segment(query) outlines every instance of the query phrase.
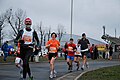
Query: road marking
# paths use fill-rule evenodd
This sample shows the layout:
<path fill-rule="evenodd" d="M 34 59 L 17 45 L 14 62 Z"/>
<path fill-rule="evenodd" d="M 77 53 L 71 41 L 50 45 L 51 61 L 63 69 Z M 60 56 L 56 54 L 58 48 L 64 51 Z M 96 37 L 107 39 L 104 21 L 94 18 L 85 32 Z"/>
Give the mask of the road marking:
<path fill-rule="evenodd" d="M 73 72 L 69 73 L 68 73 L 63 76 L 60 77 L 55 80 L 64 80 L 61 78 L 63 78 L 73 73 Z"/>
<path fill-rule="evenodd" d="M 89 71 L 85 71 L 83 72 L 74 79 L 74 80 L 78 80 L 81 76 L 87 72 Z"/>

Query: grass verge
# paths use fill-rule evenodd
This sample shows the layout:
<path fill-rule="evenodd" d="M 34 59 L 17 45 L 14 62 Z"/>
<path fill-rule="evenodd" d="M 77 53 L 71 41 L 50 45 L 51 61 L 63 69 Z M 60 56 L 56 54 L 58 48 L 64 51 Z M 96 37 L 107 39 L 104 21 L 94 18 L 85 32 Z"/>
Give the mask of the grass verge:
<path fill-rule="evenodd" d="M 3 58 L 5 57 L 1 56 L 0 57 L 0 63 L 14 63 L 15 59 L 15 56 L 9 56 L 7 57 L 7 61 L 4 61 Z M 39 61 L 41 62 L 46 61 L 48 61 L 48 59 L 44 57 L 39 57 Z M 59 57 L 58 59 L 57 57 L 57 61 L 61 61 L 65 59 L 63 57 Z M 31 58 L 30 57 L 30 59 L 31 59 Z"/>
<path fill-rule="evenodd" d="M 117 66 L 107 67 L 99 69 L 92 71 L 86 73 L 81 76 L 78 80 L 120 80 L 120 65 Z"/>

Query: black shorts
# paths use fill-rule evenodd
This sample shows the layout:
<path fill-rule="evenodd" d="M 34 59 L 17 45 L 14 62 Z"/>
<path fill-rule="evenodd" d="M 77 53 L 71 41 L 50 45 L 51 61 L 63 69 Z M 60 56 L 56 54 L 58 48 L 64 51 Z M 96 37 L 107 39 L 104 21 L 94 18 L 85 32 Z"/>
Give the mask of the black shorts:
<path fill-rule="evenodd" d="M 80 55 L 76 55 L 73 57 L 82 57 Z"/>
<path fill-rule="evenodd" d="M 57 53 L 49 53 L 48 55 L 48 59 L 51 60 L 53 56 L 54 57 L 57 57 Z"/>
<path fill-rule="evenodd" d="M 88 52 L 89 51 L 84 51 L 86 52 L 81 52 L 83 58 L 84 55 L 87 56 Z"/>

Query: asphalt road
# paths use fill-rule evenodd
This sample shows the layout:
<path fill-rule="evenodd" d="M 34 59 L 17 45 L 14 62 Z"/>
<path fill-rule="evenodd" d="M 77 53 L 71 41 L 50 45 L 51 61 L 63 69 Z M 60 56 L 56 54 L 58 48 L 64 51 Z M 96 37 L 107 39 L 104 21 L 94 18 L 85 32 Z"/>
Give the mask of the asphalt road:
<path fill-rule="evenodd" d="M 34 75 L 34 80 L 75 80 L 73 79 L 79 75 L 79 74 L 83 72 L 84 71 L 78 70 L 80 71 L 76 71 L 76 65 L 74 62 L 73 67 L 73 72 L 71 73 L 69 73 L 67 69 L 67 65 L 65 61 L 56 61 L 55 66 L 55 68 L 57 72 L 57 77 L 53 79 L 49 79 L 49 63 L 47 62 L 33 63 L 35 62 L 31 63 L 30 64 L 31 69 L 32 73 L 33 77 Z M 0 64 L 0 80 L 19 80 L 19 69 L 17 68 L 16 67 L 14 64 Z M 105 60 L 99 61 L 101 60 L 95 61 L 97 60 L 91 61 L 93 60 L 89 61 L 90 68 L 88 70 L 86 67 L 85 71 L 92 69 L 96 69 L 98 68 L 110 66 L 116 65 L 120 65 L 120 61 L 116 60 L 108 61 L 109 60 Z M 28 79 L 28 76 L 27 77 Z"/>

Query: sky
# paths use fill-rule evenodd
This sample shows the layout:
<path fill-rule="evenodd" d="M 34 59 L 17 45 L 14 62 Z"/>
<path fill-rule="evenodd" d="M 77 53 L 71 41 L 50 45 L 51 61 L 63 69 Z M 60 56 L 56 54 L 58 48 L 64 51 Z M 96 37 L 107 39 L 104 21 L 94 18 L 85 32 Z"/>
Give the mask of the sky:
<path fill-rule="evenodd" d="M 106 33 L 110 35 L 111 36 L 115 36 L 115 27 L 117 32 L 117 37 L 119 37 L 120 35 L 120 0 L 73 0 L 73 30 L 73 34 L 77 35 L 81 35 L 84 31 L 87 35 L 87 37 L 102 41 L 101 37 L 103 34 L 103 26 L 107 27 L 106 28 Z M 60 24 L 64 26 L 64 30 L 69 34 L 70 34 L 70 13 L 70 4 L 71 0 L 0 0 L 0 13 L 5 12 L 5 10 L 9 8 L 13 8 L 13 10 L 17 10 L 19 8 L 24 10 L 27 14 L 27 16 L 31 18 L 33 22 L 33 25 L 40 23 L 42 20 L 42 23 L 44 27 L 48 27 L 51 26 L 53 32 L 57 30 L 57 26 Z"/>

